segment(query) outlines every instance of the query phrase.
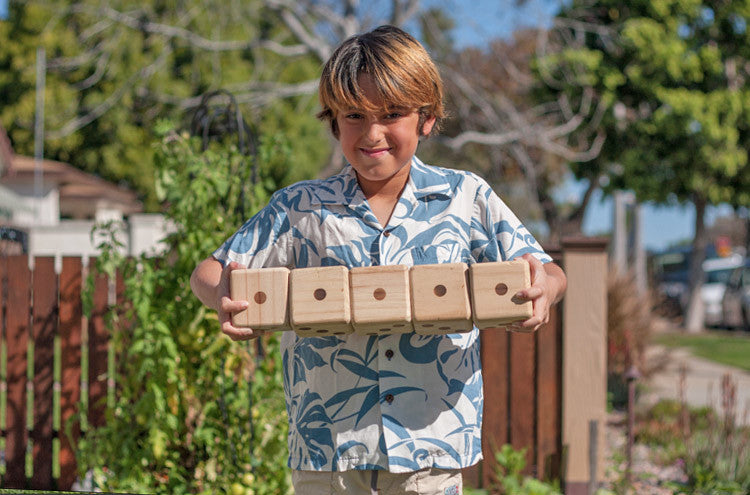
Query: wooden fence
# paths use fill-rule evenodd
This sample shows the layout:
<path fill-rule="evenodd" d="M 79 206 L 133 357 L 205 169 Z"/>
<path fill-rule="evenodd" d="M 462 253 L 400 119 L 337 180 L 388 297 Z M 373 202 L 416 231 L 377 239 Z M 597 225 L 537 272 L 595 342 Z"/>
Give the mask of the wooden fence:
<path fill-rule="evenodd" d="M 110 283 L 104 275 L 95 273 L 93 260 L 85 264 L 81 258 L 63 257 L 56 267 L 55 258 L 34 258 L 31 269 L 26 255 L 0 257 L 0 300 L 2 336 L 0 343 L 0 488 L 69 489 L 76 478 L 74 444 L 85 431 L 103 423 L 106 403 L 114 395 L 114 377 L 109 375 L 114 366 L 108 348 L 108 333 L 104 319 L 109 307 L 116 302 L 115 288 L 121 284 Z M 563 328 L 562 305 L 557 305 L 547 325 L 534 334 L 507 333 L 502 331 L 482 331 L 481 352 L 484 372 L 485 396 L 483 441 L 485 462 L 464 471 L 466 483 L 476 487 L 488 485 L 493 475 L 493 450 L 506 443 L 527 450 L 527 473 L 546 478 L 564 478 L 563 463 Z M 90 318 L 84 317 L 82 297 L 86 278 L 91 276 L 95 284 Z M 560 252 L 552 251 L 558 262 L 564 262 Z"/>
<path fill-rule="evenodd" d="M 94 259 L 86 267 L 80 257 L 63 257 L 58 267 L 52 257 L 36 257 L 31 269 L 26 255 L 0 257 L 0 298 L 2 337 L 0 344 L 0 469 L 2 488 L 69 489 L 76 477 L 74 443 L 81 433 L 81 423 L 94 427 L 103 423 L 105 402 L 107 397 L 108 335 L 104 320 L 110 302 L 110 285 L 104 276 L 93 272 Z M 84 282 L 89 272 L 96 285 L 90 319 L 83 316 L 82 293 Z"/>

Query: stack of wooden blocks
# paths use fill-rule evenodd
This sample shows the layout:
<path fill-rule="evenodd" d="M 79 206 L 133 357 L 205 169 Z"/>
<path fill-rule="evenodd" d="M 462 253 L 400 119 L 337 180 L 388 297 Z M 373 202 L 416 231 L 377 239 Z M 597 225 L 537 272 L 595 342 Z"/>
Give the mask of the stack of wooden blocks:
<path fill-rule="evenodd" d="M 411 266 L 398 265 L 347 268 L 340 266 L 293 269 L 282 268 L 240 269 L 231 272 L 230 293 L 233 300 L 247 300 L 250 304 L 247 309 L 232 316 L 234 326 L 273 331 L 293 330 L 301 337 L 355 334 L 380 335 L 413 332 L 420 334 L 439 334 L 469 332 L 475 324 L 478 328 L 502 327 L 514 322 L 525 320 L 532 316 L 532 303 L 528 301 L 517 302 L 512 298 L 519 290 L 530 287 L 530 269 L 526 260 L 468 264 L 458 263 Z"/>

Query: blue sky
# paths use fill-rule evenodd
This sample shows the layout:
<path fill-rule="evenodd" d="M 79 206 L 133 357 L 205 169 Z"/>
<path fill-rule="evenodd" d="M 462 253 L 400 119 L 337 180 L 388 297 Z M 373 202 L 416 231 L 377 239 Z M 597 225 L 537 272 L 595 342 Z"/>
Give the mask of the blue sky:
<path fill-rule="evenodd" d="M 475 45 L 480 46 L 488 40 L 498 37 L 505 37 L 511 34 L 515 30 L 526 27 L 533 27 L 548 24 L 557 11 L 560 4 L 559 0 L 526 0 L 521 7 L 517 6 L 518 0 L 422 0 L 423 5 L 427 6 L 434 5 L 444 7 L 456 21 L 456 28 L 453 33 L 456 41 L 459 46 Z"/>
<path fill-rule="evenodd" d="M 8 5 L 7 0 L 0 0 L 0 18 L 4 19 L 7 15 L 8 9 Z"/>

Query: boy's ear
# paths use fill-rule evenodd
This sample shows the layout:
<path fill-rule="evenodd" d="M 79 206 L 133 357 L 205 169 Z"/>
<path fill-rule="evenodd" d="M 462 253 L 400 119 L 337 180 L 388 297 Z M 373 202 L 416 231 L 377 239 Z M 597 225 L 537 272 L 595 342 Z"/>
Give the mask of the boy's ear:
<path fill-rule="evenodd" d="M 334 118 L 330 120 L 330 124 L 331 132 L 335 139 L 339 141 L 339 129 L 338 124 L 335 118 Z"/>
<path fill-rule="evenodd" d="M 428 136 L 432 130 L 436 122 L 436 117 L 433 115 L 425 119 L 420 130 L 420 136 Z"/>

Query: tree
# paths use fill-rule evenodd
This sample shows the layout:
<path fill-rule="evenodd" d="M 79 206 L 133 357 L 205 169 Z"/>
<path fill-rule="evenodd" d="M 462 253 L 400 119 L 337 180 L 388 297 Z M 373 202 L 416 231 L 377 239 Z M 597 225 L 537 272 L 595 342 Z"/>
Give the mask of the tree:
<path fill-rule="evenodd" d="M 549 227 L 549 240 L 556 241 L 562 235 L 580 232 L 583 215 L 592 193 L 599 185 L 594 180 L 579 205 L 559 204 L 554 198 L 554 191 L 568 173 L 568 162 L 586 162 L 597 156 L 604 138 L 596 128 L 602 112 L 590 99 L 571 100 L 564 94 L 541 93 L 538 89 L 541 83 L 534 75 L 535 60 L 544 31 L 529 29 L 517 31 L 510 40 L 493 40 L 484 48 L 467 48 L 456 53 L 450 40 L 440 34 L 446 21 L 438 16 L 423 16 L 423 32 L 432 33 L 427 39 L 440 64 L 446 85 L 448 111 L 453 118 L 447 122 L 442 136 L 432 142 L 425 142 L 426 152 L 482 174 L 524 218 L 542 221 Z"/>
<path fill-rule="evenodd" d="M 691 294 L 686 326 L 690 331 L 702 328 L 702 313 L 700 308 L 701 265 L 706 244 L 704 213 L 707 205 L 726 202 L 738 207 L 748 205 L 750 198 L 748 161 L 750 92 L 747 81 L 750 74 L 750 40 L 747 25 L 750 13 L 744 1 L 702 2 L 695 0 L 667 0 L 626 2 L 611 0 L 597 1 L 575 1 L 561 13 L 557 20 L 556 36 L 576 41 L 577 45 L 551 54 L 542 61 L 540 73 L 556 83 L 559 92 L 581 95 L 583 86 L 594 88 L 596 100 L 607 106 L 602 122 L 607 138 L 600 156 L 591 163 L 572 167 L 579 177 L 592 172 L 606 176 L 609 189 L 633 189 L 639 201 L 672 202 L 691 202 L 697 208 L 690 281 Z M 576 84 L 562 83 L 562 75 L 575 74 Z"/>
<path fill-rule="evenodd" d="M 277 0 L 186 2 L 120 0 L 103 5 L 94 0 L 39 2 L 12 2 L 9 22 L 0 24 L 0 69 L 6 80 L 0 79 L 2 119 L 19 151 L 30 153 L 32 146 L 34 56 L 36 45 L 43 44 L 49 53 L 46 124 L 48 157 L 69 161 L 81 168 L 136 186 L 154 208 L 150 154 L 146 151 L 150 130 L 156 116 L 176 116 L 195 106 L 204 92 L 222 88 L 234 93 L 255 124 L 291 132 L 302 138 L 292 142 L 292 157 L 298 165 L 289 180 L 333 173 L 344 163 L 330 136 L 326 147 L 326 130 L 314 122 L 318 68 L 343 39 L 384 23 L 403 25 L 418 21 L 424 39 L 445 71 L 448 91 L 458 107 L 479 109 L 470 113 L 481 118 L 463 118 L 443 142 L 456 152 L 468 143 L 490 144 L 494 163 L 508 156 L 532 192 L 540 190 L 538 150 L 579 160 L 596 154 L 598 140 L 588 144 L 568 143 L 566 136 L 581 126 L 582 116 L 565 102 L 534 106 L 524 103 L 525 92 L 518 92 L 515 98 L 499 98 L 497 89 L 483 83 L 468 91 L 475 82 L 466 79 L 466 53 L 457 53 L 448 41 L 452 22 L 446 12 L 436 7 L 421 11 L 419 0 L 386 0 L 364 4 L 356 0 L 301 1 Z M 505 70 L 502 81 L 507 82 L 523 72 L 505 62 L 518 63 L 495 49 L 487 58 L 499 56 Z M 545 216 L 550 220 L 549 198 L 542 194 Z M 328 156 L 328 166 L 319 171 Z"/>
<path fill-rule="evenodd" d="M 138 190 L 153 210 L 157 203 L 153 187 L 152 128 L 158 118 L 171 117 L 178 121 L 199 103 L 202 94 L 219 88 L 231 91 L 251 117 L 251 125 L 277 129 L 288 126 L 296 133 L 291 156 L 299 165 L 289 179 L 313 176 L 327 156 L 325 131 L 314 119 L 314 86 L 308 82 L 317 74 L 318 66 L 305 47 L 286 43 L 290 36 L 261 1 L 229 2 L 222 0 L 181 2 L 154 0 L 147 2 L 120 0 L 113 2 L 58 0 L 49 2 L 33 1 L 11 1 L 8 20 L 0 23 L 0 118 L 19 153 L 31 154 L 33 147 L 36 47 L 46 48 L 47 60 L 45 157 L 64 161 L 117 182 L 123 181 Z"/>

